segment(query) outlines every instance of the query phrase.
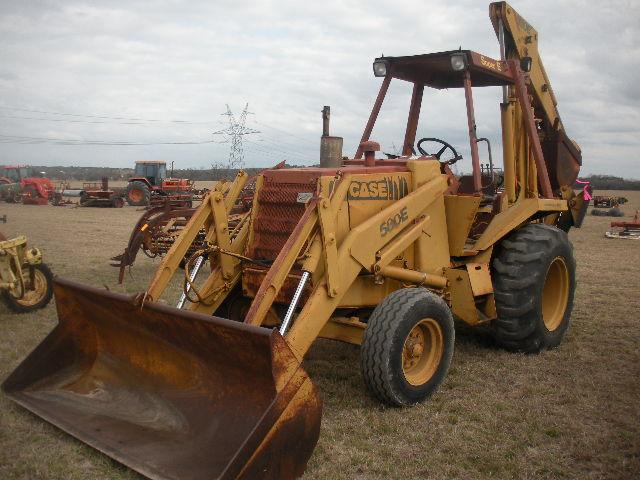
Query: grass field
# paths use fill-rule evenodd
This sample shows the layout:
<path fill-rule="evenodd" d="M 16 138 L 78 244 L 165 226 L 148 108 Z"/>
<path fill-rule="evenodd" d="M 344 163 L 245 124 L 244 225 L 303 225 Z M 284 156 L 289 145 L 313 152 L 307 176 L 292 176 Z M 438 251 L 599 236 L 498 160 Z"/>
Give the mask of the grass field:
<path fill-rule="evenodd" d="M 321 436 L 304 479 L 377 479 L 582 478 L 632 479 L 640 476 L 640 242 L 604 239 L 611 218 L 588 216 L 582 229 L 570 232 L 578 264 L 578 283 L 571 326 L 563 344 L 556 350 L 533 356 L 507 353 L 496 348 L 487 334 L 462 328 L 457 329 L 456 349 L 451 369 L 441 389 L 429 402 L 411 409 L 385 409 L 367 394 L 359 370 L 358 347 L 324 340 L 318 341 L 308 355 L 304 365 L 322 392 L 324 408 Z M 158 263 L 141 255 L 124 287 L 117 286 L 117 271 L 107 260 L 125 247 L 130 230 L 140 213 L 136 208 L 100 209 L 0 204 L 0 214 L 7 213 L 8 223 L 0 228 L 6 235 L 27 234 L 31 245 L 40 247 L 55 274 L 100 287 L 129 292 L 143 290 Z M 132 479 L 141 477 L 19 407 L 0 394 L 0 479 Z M 15 315 L 0 304 L 0 379 L 4 379 L 57 323 L 53 302 L 48 308 L 30 315 Z M 611 192 L 631 199 L 623 208 L 628 218 L 640 207 L 640 192 Z"/>

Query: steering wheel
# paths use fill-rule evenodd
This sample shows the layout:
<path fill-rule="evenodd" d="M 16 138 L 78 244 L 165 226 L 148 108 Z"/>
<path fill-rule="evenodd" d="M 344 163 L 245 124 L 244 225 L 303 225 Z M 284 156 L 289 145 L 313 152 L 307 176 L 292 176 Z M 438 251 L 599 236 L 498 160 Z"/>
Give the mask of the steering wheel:
<path fill-rule="evenodd" d="M 450 149 L 454 157 L 442 163 L 450 165 L 455 163 L 463 157 L 457 153 L 457 152 L 453 146 L 447 142 L 437 138 L 426 138 L 426 137 L 419 140 L 417 144 L 417 148 L 419 152 L 423 155 L 431 156 L 435 156 L 439 160 L 444 152 L 448 149 Z M 439 143 L 443 145 L 441 149 L 435 154 L 431 154 L 425 151 L 421 146 L 424 142 L 432 142 Z"/>

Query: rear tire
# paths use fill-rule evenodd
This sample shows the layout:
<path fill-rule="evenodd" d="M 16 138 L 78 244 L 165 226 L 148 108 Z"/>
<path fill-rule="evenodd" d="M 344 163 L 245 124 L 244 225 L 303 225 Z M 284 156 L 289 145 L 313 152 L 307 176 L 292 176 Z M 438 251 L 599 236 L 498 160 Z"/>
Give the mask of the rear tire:
<path fill-rule="evenodd" d="M 569 326 L 575 289 L 575 261 L 572 247 L 565 232 L 546 224 L 529 224 L 511 234 L 500 243 L 492 264 L 492 273 L 495 299 L 498 317 L 493 323 L 493 330 L 497 343 L 507 350 L 534 353 L 558 346 Z"/>
<path fill-rule="evenodd" d="M 131 206 L 145 206 L 149 205 L 150 201 L 150 190 L 148 185 L 141 181 L 133 181 L 128 184 L 126 191 L 126 197 L 127 203 Z"/>
<path fill-rule="evenodd" d="M 364 334 L 361 352 L 361 368 L 364 380 L 370 392 L 381 401 L 391 406 L 410 406 L 426 400 L 439 387 L 447 373 L 453 356 L 455 335 L 453 317 L 448 305 L 438 296 L 423 288 L 408 288 L 395 291 L 384 299 L 375 309 L 368 321 Z"/>
<path fill-rule="evenodd" d="M 9 291 L 3 291 L 3 296 L 8 307 L 15 312 L 20 313 L 25 313 L 46 307 L 53 295 L 53 274 L 46 264 L 42 263 L 34 266 L 35 270 L 34 276 L 35 280 L 35 289 L 26 292 L 21 299 L 14 298 Z"/>

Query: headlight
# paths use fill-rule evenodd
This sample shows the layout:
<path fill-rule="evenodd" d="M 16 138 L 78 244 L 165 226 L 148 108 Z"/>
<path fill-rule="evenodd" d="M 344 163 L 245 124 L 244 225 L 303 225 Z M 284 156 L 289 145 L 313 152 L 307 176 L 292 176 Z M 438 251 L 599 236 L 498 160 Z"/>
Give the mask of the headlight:
<path fill-rule="evenodd" d="M 373 64 L 373 68 L 374 76 L 377 77 L 384 77 L 387 75 L 388 65 L 386 61 L 375 61 Z"/>
<path fill-rule="evenodd" d="M 451 66 L 454 71 L 461 71 L 465 69 L 466 67 L 466 55 L 464 54 L 453 54 L 455 55 L 451 55 Z"/>

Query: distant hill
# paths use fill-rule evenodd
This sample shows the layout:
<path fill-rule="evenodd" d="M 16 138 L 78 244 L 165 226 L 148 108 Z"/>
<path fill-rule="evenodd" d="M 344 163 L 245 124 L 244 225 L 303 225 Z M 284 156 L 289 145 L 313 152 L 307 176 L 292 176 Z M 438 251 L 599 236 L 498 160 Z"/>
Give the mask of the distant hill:
<path fill-rule="evenodd" d="M 620 177 L 605 175 L 593 175 L 586 177 L 582 177 L 581 180 L 589 181 L 594 190 L 640 190 L 640 180 L 626 179 Z M 580 185 L 576 184 L 575 187 L 580 189 Z"/>

